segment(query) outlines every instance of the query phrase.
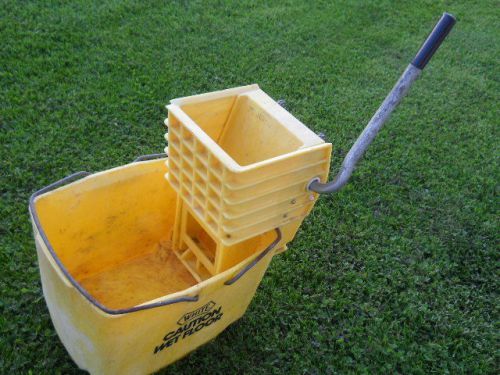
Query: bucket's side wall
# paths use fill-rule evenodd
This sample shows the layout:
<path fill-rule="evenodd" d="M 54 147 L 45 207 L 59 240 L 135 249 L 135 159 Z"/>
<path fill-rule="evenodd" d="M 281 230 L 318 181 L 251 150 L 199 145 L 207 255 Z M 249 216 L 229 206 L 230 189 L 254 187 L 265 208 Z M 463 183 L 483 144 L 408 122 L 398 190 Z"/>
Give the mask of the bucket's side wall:
<path fill-rule="evenodd" d="M 59 189 L 38 199 L 36 205 L 41 223 L 56 252 L 65 266 L 76 279 L 85 278 L 129 259 L 155 250 L 167 240 L 173 225 L 175 215 L 176 193 L 164 178 L 165 166 L 162 161 L 127 166 L 120 170 L 111 170 L 74 184 L 64 189 Z"/>
<path fill-rule="evenodd" d="M 99 354 L 99 349 L 96 344 L 95 329 L 99 330 L 99 325 L 95 318 L 96 314 L 90 305 L 78 291 L 66 282 L 62 274 L 57 272 L 55 262 L 50 262 L 50 255 L 42 242 L 35 229 L 35 239 L 43 292 L 46 303 L 54 326 L 58 335 L 71 357 L 80 369 L 90 370 Z"/>

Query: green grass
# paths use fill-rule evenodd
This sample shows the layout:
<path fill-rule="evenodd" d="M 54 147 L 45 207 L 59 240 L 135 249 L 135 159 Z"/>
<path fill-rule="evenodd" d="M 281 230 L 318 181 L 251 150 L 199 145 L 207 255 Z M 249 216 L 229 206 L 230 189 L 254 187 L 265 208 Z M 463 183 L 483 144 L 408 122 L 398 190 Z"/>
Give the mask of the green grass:
<path fill-rule="evenodd" d="M 305 222 L 287 252 L 275 258 L 245 316 L 216 339 L 164 371 L 168 374 L 181 373 L 498 373 L 498 187 L 499 92 L 498 3 L 483 1 L 370 1 L 243 3 L 97 1 L 1 2 L 0 11 L 0 373 L 78 373 L 56 335 L 43 300 L 27 208 L 29 195 L 35 190 L 78 170 L 98 171 L 129 162 L 138 155 L 162 151 L 166 103 L 168 99 L 256 82 L 274 98 L 285 98 L 291 112 L 314 130 L 324 132 L 334 146 L 332 172 L 338 168 L 341 159 L 445 9 L 459 18 L 456 27 L 366 155 L 349 185 L 337 195 L 322 198 Z"/>

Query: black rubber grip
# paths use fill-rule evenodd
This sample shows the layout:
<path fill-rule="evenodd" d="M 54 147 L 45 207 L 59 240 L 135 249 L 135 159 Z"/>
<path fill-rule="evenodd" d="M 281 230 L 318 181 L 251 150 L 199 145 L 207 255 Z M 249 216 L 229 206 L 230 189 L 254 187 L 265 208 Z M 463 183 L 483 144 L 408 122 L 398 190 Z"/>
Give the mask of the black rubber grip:
<path fill-rule="evenodd" d="M 456 20 L 454 16 L 448 13 L 443 13 L 441 18 L 436 25 L 426 40 L 423 44 L 413 60 L 412 65 L 419 69 L 424 69 L 427 64 L 441 44 L 453 27 L 456 22 Z"/>

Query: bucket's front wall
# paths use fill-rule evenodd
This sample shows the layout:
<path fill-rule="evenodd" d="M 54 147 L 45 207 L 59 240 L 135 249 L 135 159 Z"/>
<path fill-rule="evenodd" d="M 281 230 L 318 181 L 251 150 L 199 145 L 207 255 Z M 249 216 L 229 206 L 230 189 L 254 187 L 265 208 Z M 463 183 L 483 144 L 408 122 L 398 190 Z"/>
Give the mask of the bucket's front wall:
<path fill-rule="evenodd" d="M 43 290 L 53 323 L 61 340 L 71 356 L 80 368 L 96 374 L 143 374 L 153 372 L 173 362 L 218 335 L 230 324 L 242 316 L 254 295 L 274 253 L 272 250 L 242 277 L 232 285 L 223 284 L 239 271 L 247 262 L 231 269 L 201 284 L 198 302 L 183 302 L 120 315 L 113 315 L 105 313 L 90 303 L 78 290 L 73 287 L 57 267 L 49 252 L 35 228 L 35 238 L 40 268 Z"/>

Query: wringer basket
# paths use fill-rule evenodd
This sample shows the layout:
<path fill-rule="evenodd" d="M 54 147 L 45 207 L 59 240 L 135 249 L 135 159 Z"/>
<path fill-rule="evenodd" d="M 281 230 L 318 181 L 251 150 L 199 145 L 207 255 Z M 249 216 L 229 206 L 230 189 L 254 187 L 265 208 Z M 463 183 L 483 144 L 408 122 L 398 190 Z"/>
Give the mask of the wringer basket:
<path fill-rule="evenodd" d="M 202 280 L 226 269 L 247 257 L 251 253 L 247 241 L 277 228 L 281 228 L 285 245 L 293 238 L 304 217 L 308 215 L 315 202 L 317 194 L 307 191 L 307 186 L 312 178 L 326 180 L 329 168 L 331 146 L 310 130 L 255 85 L 237 88 L 172 100 L 168 107 L 167 162 L 169 171 L 165 176 L 178 194 L 180 225 L 174 233 L 173 249 L 194 276 Z M 193 230 L 199 234 L 194 236 L 189 233 Z"/>
<path fill-rule="evenodd" d="M 168 107 L 168 159 L 139 161 L 96 174 L 80 172 L 36 192 L 29 201 L 44 295 L 57 333 L 71 356 L 80 368 L 99 374 L 140 374 L 153 372 L 180 358 L 217 335 L 244 314 L 273 255 L 283 251 L 314 204 L 316 195 L 306 190 L 308 179 L 315 177 L 326 179 L 331 148 L 254 85 L 209 94 L 174 100 Z"/>

